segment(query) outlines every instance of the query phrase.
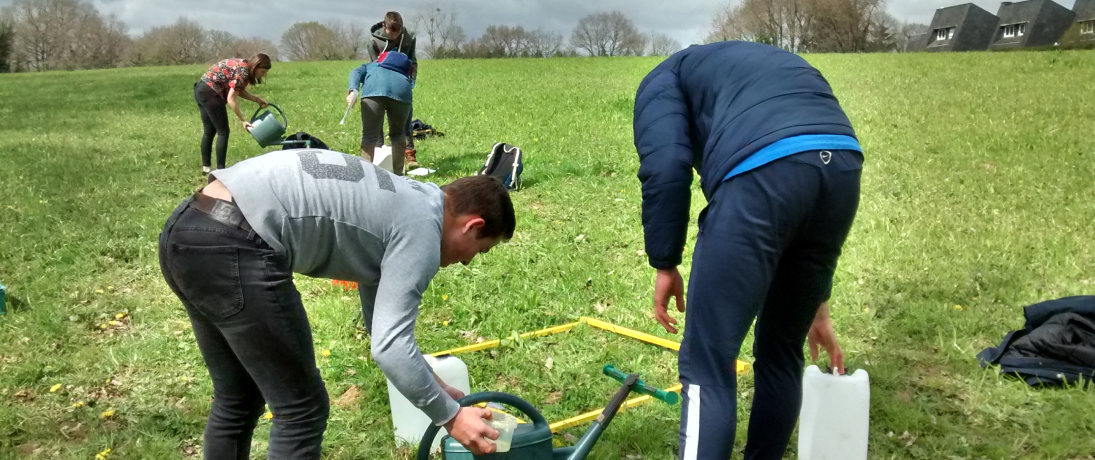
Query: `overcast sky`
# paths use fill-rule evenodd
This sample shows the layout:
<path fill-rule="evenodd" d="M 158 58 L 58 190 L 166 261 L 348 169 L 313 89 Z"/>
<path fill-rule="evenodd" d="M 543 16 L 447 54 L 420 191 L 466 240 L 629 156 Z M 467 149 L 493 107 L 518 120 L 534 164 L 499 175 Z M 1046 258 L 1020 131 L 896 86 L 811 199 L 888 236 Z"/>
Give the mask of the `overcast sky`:
<path fill-rule="evenodd" d="M 224 30 L 241 37 L 262 36 L 280 44 L 280 35 L 295 22 L 341 20 L 373 24 L 380 21 L 387 10 L 400 11 L 408 22 L 415 12 L 427 10 L 432 4 L 456 11 L 457 21 L 465 30 L 469 38 L 478 37 L 487 26 L 493 24 L 516 26 L 520 25 L 528 29 L 542 28 L 560 33 L 567 39 L 579 19 L 588 14 L 619 9 L 632 19 L 641 31 L 648 32 L 655 30 L 665 33 L 686 45 L 701 41 L 709 29 L 712 14 L 725 0 L 466 0 L 450 1 L 424 0 L 378 1 L 312 0 L 304 1 L 278 0 L 90 0 L 101 13 L 114 13 L 129 26 L 131 36 L 135 36 L 152 27 L 172 24 L 180 15 L 196 21 L 206 28 Z M 926 24 L 930 22 L 935 9 L 959 4 L 962 0 L 888 0 L 887 10 L 899 20 Z M 1001 1 L 978 0 L 973 2 L 995 15 Z M 1056 0 L 1063 6 L 1071 8 L 1075 0 Z M 0 0 L 0 6 L 10 5 L 15 0 Z"/>

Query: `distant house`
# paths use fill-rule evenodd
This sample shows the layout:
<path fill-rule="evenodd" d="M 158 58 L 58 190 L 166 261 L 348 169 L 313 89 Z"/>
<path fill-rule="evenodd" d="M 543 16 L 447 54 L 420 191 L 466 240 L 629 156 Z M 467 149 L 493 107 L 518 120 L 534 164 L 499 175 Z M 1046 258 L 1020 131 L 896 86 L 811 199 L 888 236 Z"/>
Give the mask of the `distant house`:
<path fill-rule="evenodd" d="M 1056 44 L 1067 29 L 1072 25 L 1076 13 L 1050 0 L 1028 0 L 1020 2 L 1002 2 L 997 15 L 999 20 L 995 34 L 989 47 L 990 50 L 1046 46 Z"/>
<path fill-rule="evenodd" d="M 1076 0 L 1073 9 L 1075 16 L 1074 20 L 1079 29 L 1079 38 L 1082 40 L 1095 40 L 1095 0 Z"/>
<path fill-rule="evenodd" d="M 960 51 L 975 51 L 986 50 L 992 40 L 999 22 L 996 16 L 981 8 L 971 3 L 937 9 L 930 26 L 930 30 L 924 47 L 924 51 L 935 52 Z"/>

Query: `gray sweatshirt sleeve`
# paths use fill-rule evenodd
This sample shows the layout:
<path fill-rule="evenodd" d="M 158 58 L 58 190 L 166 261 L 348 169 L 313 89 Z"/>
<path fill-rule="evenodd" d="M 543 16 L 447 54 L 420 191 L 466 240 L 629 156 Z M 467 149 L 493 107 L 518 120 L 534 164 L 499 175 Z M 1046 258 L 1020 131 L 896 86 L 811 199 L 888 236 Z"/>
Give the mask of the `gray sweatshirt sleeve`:
<path fill-rule="evenodd" d="M 424 412 L 438 426 L 452 419 L 459 410 L 459 404 L 446 393 L 435 380 L 432 371 L 422 356 L 414 336 L 414 328 L 421 298 L 440 265 L 440 227 L 419 221 L 406 224 L 396 229 L 386 249 L 381 265 L 381 277 L 376 291 L 371 323 L 371 353 L 380 368 L 396 388 L 413 404 Z M 363 311 L 370 309 L 364 303 L 370 293 L 362 292 Z"/>

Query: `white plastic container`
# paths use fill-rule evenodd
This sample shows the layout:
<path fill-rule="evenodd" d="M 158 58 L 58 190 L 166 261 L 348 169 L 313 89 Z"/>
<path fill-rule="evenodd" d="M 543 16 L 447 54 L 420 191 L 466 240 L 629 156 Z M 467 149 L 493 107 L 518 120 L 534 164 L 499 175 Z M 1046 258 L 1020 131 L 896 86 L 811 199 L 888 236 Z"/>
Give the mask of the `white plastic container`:
<path fill-rule="evenodd" d="M 500 453 L 509 452 L 511 445 L 513 436 L 518 423 L 516 418 L 508 414 L 496 411 L 492 411 L 492 420 L 484 420 L 485 423 L 499 432 L 499 436 L 497 440 L 490 440 L 488 437 L 487 441 L 496 444 L 497 448 L 495 452 Z"/>
<path fill-rule="evenodd" d="M 803 398 L 799 424 L 798 456 L 799 460 L 866 460 L 868 452 L 869 406 L 870 397 L 869 378 L 866 370 L 860 369 L 849 376 L 825 374 L 814 364 L 806 368 L 803 381 Z"/>
<path fill-rule="evenodd" d="M 373 161 L 374 165 L 378 166 L 388 171 L 392 172 L 393 170 L 392 153 L 390 145 L 383 145 L 385 146 L 375 147 L 373 155 Z"/>
<path fill-rule="evenodd" d="M 427 415 L 412 404 L 393 386 L 392 382 L 388 379 L 387 384 L 395 437 L 397 443 L 407 443 L 413 446 L 417 447 L 425 430 L 433 423 Z M 423 355 L 427 362 L 442 381 L 449 385 L 462 391 L 466 394 L 471 394 L 469 377 L 467 367 L 459 358 L 450 355 L 437 358 L 427 355 Z M 443 427 L 438 433 L 433 442 L 433 449 L 439 450 L 441 437 L 447 434 Z"/>

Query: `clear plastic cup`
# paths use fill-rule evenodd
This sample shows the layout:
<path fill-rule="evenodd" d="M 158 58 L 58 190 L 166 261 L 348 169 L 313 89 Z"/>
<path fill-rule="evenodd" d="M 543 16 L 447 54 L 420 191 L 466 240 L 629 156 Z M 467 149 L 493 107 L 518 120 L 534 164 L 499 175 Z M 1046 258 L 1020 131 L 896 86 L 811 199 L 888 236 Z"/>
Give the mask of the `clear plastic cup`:
<path fill-rule="evenodd" d="M 497 447 L 496 452 L 502 453 L 510 450 L 513 435 L 518 423 L 516 418 L 503 412 L 492 411 L 493 420 L 488 420 L 484 419 L 484 423 L 499 432 L 499 436 L 496 441 L 487 439 L 490 442 L 495 443 Z"/>

